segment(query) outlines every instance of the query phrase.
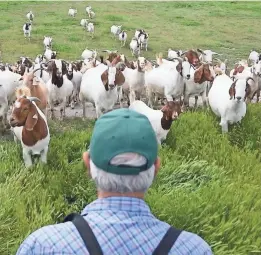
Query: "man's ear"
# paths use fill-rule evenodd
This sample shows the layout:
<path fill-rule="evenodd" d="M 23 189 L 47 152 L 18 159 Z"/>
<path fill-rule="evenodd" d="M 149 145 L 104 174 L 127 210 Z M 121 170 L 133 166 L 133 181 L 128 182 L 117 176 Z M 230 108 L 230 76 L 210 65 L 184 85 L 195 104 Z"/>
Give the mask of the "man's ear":
<path fill-rule="evenodd" d="M 155 177 L 157 175 L 160 168 L 160 162 L 161 164 L 160 159 L 158 156 L 154 164 L 155 166 Z"/>
<path fill-rule="evenodd" d="M 84 152 L 83 155 L 83 161 L 85 166 L 88 170 L 88 174 L 89 174 L 90 168 L 90 159 L 89 152 Z"/>

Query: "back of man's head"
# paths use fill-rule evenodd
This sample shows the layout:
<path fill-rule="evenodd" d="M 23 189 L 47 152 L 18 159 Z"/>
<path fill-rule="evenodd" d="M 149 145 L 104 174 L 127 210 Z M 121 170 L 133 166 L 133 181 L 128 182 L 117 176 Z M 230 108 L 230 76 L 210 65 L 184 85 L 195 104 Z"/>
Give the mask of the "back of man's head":
<path fill-rule="evenodd" d="M 155 133 L 147 117 L 144 115 L 128 109 L 118 109 L 103 115 L 96 121 L 90 144 L 90 173 L 97 186 L 98 190 L 117 193 L 144 192 L 149 188 L 153 181 L 155 174 L 155 163 L 157 160 L 158 147 Z"/>

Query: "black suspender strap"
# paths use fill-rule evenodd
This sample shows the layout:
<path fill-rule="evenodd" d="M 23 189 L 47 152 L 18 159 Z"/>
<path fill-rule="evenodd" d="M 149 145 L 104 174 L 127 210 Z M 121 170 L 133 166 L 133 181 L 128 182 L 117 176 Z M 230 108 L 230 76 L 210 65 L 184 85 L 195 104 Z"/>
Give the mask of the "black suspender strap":
<path fill-rule="evenodd" d="M 175 242 L 178 238 L 180 234 L 183 231 L 173 228 L 174 227 L 170 227 L 157 247 L 152 254 L 153 255 L 168 255 L 168 254 L 173 246 Z"/>
<path fill-rule="evenodd" d="M 69 214 L 64 220 L 64 222 L 66 222 L 70 221 L 74 224 L 80 235 L 90 255 L 103 255 L 103 253 L 99 244 L 94 234 L 87 221 L 80 214 L 74 213 Z M 174 228 L 170 227 L 152 254 L 153 255 L 168 255 L 168 254 L 182 231 Z"/>
<path fill-rule="evenodd" d="M 102 255 L 103 253 L 99 244 L 94 234 L 87 221 L 81 215 L 76 213 L 73 213 L 69 215 L 64 219 L 64 222 L 70 221 L 74 224 L 80 235 L 90 255 Z"/>

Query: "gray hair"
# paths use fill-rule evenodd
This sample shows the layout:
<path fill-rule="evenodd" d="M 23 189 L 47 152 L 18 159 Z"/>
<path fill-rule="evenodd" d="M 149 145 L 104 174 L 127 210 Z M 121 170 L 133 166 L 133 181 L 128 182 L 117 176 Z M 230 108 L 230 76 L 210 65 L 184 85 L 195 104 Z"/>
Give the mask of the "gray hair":
<path fill-rule="evenodd" d="M 96 184 L 98 190 L 108 192 L 124 193 L 131 192 L 146 192 L 151 185 L 153 181 L 155 174 L 155 166 L 154 164 L 147 170 L 141 172 L 137 175 L 119 175 L 106 172 L 99 168 L 94 164 L 92 160 L 90 160 L 90 173 L 92 177 Z M 121 165 L 123 164 L 129 166 L 143 166 L 146 162 L 146 158 L 136 153 L 124 153 L 114 157 L 110 162 L 113 165 Z"/>

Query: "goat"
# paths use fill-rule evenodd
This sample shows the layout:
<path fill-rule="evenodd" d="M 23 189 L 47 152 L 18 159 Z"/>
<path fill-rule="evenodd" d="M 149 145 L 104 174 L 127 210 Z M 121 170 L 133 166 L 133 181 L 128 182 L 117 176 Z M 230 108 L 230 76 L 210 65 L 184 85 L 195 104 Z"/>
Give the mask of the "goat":
<path fill-rule="evenodd" d="M 214 67 L 216 73 L 216 69 L 219 73 L 220 74 L 227 74 L 227 60 L 226 58 L 224 62 L 223 63 L 220 59 L 216 58 L 214 59 L 218 61 L 218 65 L 217 63 Z"/>
<path fill-rule="evenodd" d="M 77 13 L 77 9 L 74 9 L 70 7 L 68 11 L 68 15 L 74 17 L 75 17 Z"/>
<path fill-rule="evenodd" d="M 134 37 L 133 37 L 131 41 L 129 47 L 130 45 L 130 49 L 133 57 L 135 54 L 136 56 L 138 55 L 139 57 L 140 53 L 140 45 L 139 40 Z"/>
<path fill-rule="evenodd" d="M 26 15 L 27 19 L 32 23 L 34 18 L 34 13 L 33 15 L 32 11 L 29 11 Z"/>
<path fill-rule="evenodd" d="M 93 38 L 94 36 L 94 24 L 92 23 L 88 23 L 87 27 L 86 28 L 88 32 L 89 32 L 91 37 Z"/>
<path fill-rule="evenodd" d="M 13 72 L 8 69 L 7 70 L 0 72 L 0 83 L 4 89 L 5 90 L 8 101 L 8 105 L 11 105 L 15 100 L 15 90 L 19 85 L 19 80 L 21 76 L 20 74 L 16 73 Z"/>
<path fill-rule="evenodd" d="M 60 101 L 61 105 L 60 106 L 60 120 L 62 120 L 65 115 L 65 110 L 66 104 L 73 91 L 73 83 L 69 80 L 65 74 L 66 74 L 66 64 L 61 60 L 52 60 L 54 61 L 50 61 L 51 65 L 46 68 L 47 72 L 50 67 L 51 75 L 51 77 L 47 83 L 46 85 L 48 89 L 48 103 L 50 107 L 51 113 L 51 119 L 55 118 L 54 117 L 54 102 L 56 101 Z"/>
<path fill-rule="evenodd" d="M 146 51 L 147 51 L 149 36 L 149 34 L 147 33 L 142 33 L 139 37 L 138 41 L 139 39 L 140 48 L 142 49 L 144 45 Z"/>
<path fill-rule="evenodd" d="M 8 104 L 7 94 L 3 86 L 3 85 L 0 84 L 0 120 L 2 123 L 2 125 L 4 129 L 6 128 L 7 120 Z"/>
<path fill-rule="evenodd" d="M 23 76 L 19 79 L 23 81 L 22 86 L 29 88 L 30 94 L 28 95 L 27 93 L 27 96 L 37 97 L 40 101 L 36 101 L 36 104 L 41 111 L 47 116 L 47 110 L 48 94 L 48 90 L 45 83 L 41 80 L 40 82 L 37 76 L 35 76 L 35 72 L 42 68 L 37 68 L 39 69 L 36 69 L 31 72 L 25 72 Z M 17 90 L 22 88 L 18 86 Z"/>
<path fill-rule="evenodd" d="M 258 61 L 261 60 L 261 54 L 254 50 L 250 50 L 252 51 L 250 53 L 247 61 L 248 65 L 251 65 L 252 63 L 252 65 Z"/>
<path fill-rule="evenodd" d="M 116 35 L 117 37 L 121 31 L 121 29 L 122 25 L 119 26 L 113 25 L 111 26 L 111 30 L 110 30 L 114 38 L 116 39 Z"/>
<path fill-rule="evenodd" d="M 145 89 L 145 66 L 147 62 L 145 58 L 143 57 L 139 57 L 137 61 L 137 68 L 133 69 L 129 68 L 128 67 L 124 68 L 123 74 L 125 78 L 125 81 L 122 87 L 123 92 L 127 94 L 129 94 L 129 100 L 131 104 L 135 99 L 137 94 L 139 100 L 142 94 Z M 121 102 L 121 94 L 119 98 Z"/>
<path fill-rule="evenodd" d="M 185 55 L 183 56 L 187 57 L 189 63 L 195 67 L 197 67 L 199 65 L 200 61 L 198 54 L 195 50 L 191 49 L 192 50 L 184 51 L 181 55 L 181 56 Z"/>
<path fill-rule="evenodd" d="M 129 109 L 140 113 L 146 116 L 149 120 L 153 128 L 157 138 L 157 141 L 159 145 L 165 140 L 170 129 L 173 121 L 178 119 L 178 118 L 182 111 L 181 107 L 179 102 L 173 101 L 167 102 L 167 104 L 160 110 L 156 110 L 152 109 L 145 104 L 144 102 L 137 100 L 130 104 Z"/>
<path fill-rule="evenodd" d="M 35 59 L 35 61 L 34 59 L 35 64 L 39 64 L 47 62 L 46 61 L 46 59 L 44 55 L 40 54 L 38 54 Z"/>
<path fill-rule="evenodd" d="M 82 52 L 81 57 L 84 59 L 89 59 L 96 58 L 97 56 L 97 51 L 95 50 L 88 50 L 87 48 Z"/>
<path fill-rule="evenodd" d="M 251 93 L 251 88 L 250 90 L 251 85 L 254 81 L 251 77 L 245 78 L 240 79 L 233 81 L 225 74 L 216 77 L 211 88 L 209 92 L 208 99 L 210 107 L 214 114 L 221 118 L 220 124 L 219 124 L 222 128 L 222 133 L 228 132 L 228 124 L 233 124 L 238 122 L 240 123 L 246 113 L 246 105 L 245 100 L 247 96 Z"/>
<path fill-rule="evenodd" d="M 20 141 L 22 146 L 24 163 L 26 167 L 30 167 L 33 164 L 31 156 L 32 155 L 40 154 L 40 158 L 42 163 L 47 163 L 47 156 L 50 139 L 50 135 L 46 117 L 42 112 L 37 106 L 34 101 L 39 101 L 39 98 L 29 97 L 23 97 L 17 99 L 14 105 L 11 116 L 10 120 L 11 130 L 14 135 L 14 142 Z"/>
<path fill-rule="evenodd" d="M 207 98 L 206 100 L 207 92 L 207 81 L 208 81 L 212 82 L 216 76 L 214 70 L 213 66 L 209 63 L 202 63 L 197 69 L 191 68 L 190 77 L 190 79 L 185 81 L 184 100 L 184 105 L 185 107 L 189 107 L 189 97 L 194 95 L 195 97 L 195 103 L 194 107 L 197 107 L 198 96 L 200 95 L 202 97 L 203 105 L 206 106 L 207 104 Z"/>
<path fill-rule="evenodd" d="M 78 103 L 80 89 L 82 77 L 82 72 L 76 70 L 76 66 L 74 64 L 70 63 L 68 63 L 67 69 L 67 73 L 66 75 L 69 81 L 70 80 L 73 84 L 73 92 L 71 98 L 71 108 L 74 109 L 75 105 L 75 103 Z"/>
<path fill-rule="evenodd" d="M 171 66 L 167 68 L 162 67 L 153 69 L 147 73 L 145 80 L 145 84 L 147 92 L 148 100 L 148 105 L 153 108 L 153 94 L 162 97 L 166 97 L 167 101 L 172 101 L 178 99 L 183 95 L 184 89 L 184 81 L 190 78 L 190 72 L 191 66 L 185 57 L 184 60 L 176 59 L 179 60 L 172 63 L 176 65 Z"/>
<path fill-rule="evenodd" d="M 168 59 L 173 59 L 179 57 L 181 57 L 182 51 L 183 50 L 176 50 L 178 51 L 172 50 L 170 47 L 168 50 Z"/>
<path fill-rule="evenodd" d="M 96 113 L 97 119 L 102 115 L 102 110 L 106 111 L 111 110 L 117 101 L 118 95 L 117 86 L 121 86 L 124 83 L 125 79 L 120 69 L 121 65 L 121 61 L 117 63 L 118 58 L 111 62 L 107 61 L 107 65 L 101 64 L 94 68 L 87 70 L 83 76 L 82 79 L 79 96 L 83 106 L 83 118 L 87 117 L 86 116 L 85 103 L 86 100 L 92 103 L 96 109 Z"/>
<path fill-rule="evenodd" d="M 124 30 L 120 32 L 119 35 L 119 39 L 121 42 L 121 47 L 125 46 L 126 41 L 127 39 L 127 35 L 126 30 L 125 32 Z"/>
<path fill-rule="evenodd" d="M 221 55 L 221 54 L 214 52 L 211 50 L 204 50 L 204 51 L 200 49 L 198 49 L 196 50 L 202 54 L 199 57 L 199 58 L 202 62 L 211 63 L 212 63 L 213 59 L 213 55 Z"/>
<path fill-rule="evenodd" d="M 32 24 L 31 22 L 27 22 L 29 23 L 25 23 L 23 26 L 24 37 L 26 37 L 24 38 L 28 37 L 30 41 L 31 36 Z"/>
<path fill-rule="evenodd" d="M 46 49 L 47 48 L 51 49 L 52 47 L 52 39 L 53 41 L 52 37 L 46 36 L 44 36 L 43 45 L 44 43 L 44 48 Z"/>
<path fill-rule="evenodd" d="M 80 24 L 83 28 L 86 28 L 88 23 L 88 19 L 81 19 Z"/>
<path fill-rule="evenodd" d="M 91 19 L 95 17 L 95 13 L 92 11 L 92 7 L 91 6 L 87 6 L 86 8 L 86 12 L 89 18 Z"/>
<path fill-rule="evenodd" d="M 57 52 L 52 50 L 48 47 L 47 47 L 44 53 L 44 56 L 46 59 L 48 61 L 52 59 L 56 59 L 57 55 Z"/>
<path fill-rule="evenodd" d="M 137 29 L 135 32 L 134 37 L 138 40 L 141 35 L 141 34 L 145 34 L 145 30 L 143 29 Z"/>

